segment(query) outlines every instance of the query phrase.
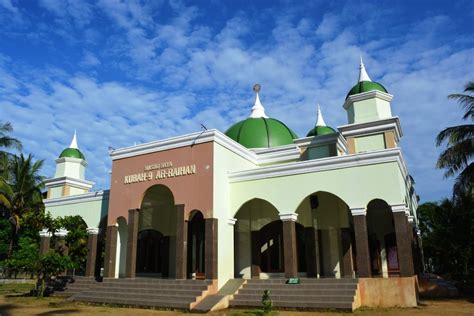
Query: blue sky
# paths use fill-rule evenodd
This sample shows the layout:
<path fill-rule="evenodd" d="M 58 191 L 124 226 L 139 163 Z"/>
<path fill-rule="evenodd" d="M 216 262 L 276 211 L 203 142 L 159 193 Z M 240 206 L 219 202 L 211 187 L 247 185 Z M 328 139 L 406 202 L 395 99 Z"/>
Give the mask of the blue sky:
<path fill-rule="evenodd" d="M 448 94 L 461 91 L 468 80 L 474 80 L 474 41 L 473 36 L 474 2 L 470 1 L 281 1 L 154 1 L 144 2 L 51 0 L 31 1 L 0 0 L 0 120 L 13 122 L 14 136 L 23 141 L 25 151 L 45 160 L 44 175 L 54 175 L 54 160 L 69 143 L 76 128 L 79 145 L 89 164 L 86 177 L 96 183 L 95 189 L 108 189 L 111 163 L 108 154 L 108 145 L 117 148 L 197 131 L 201 124 L 224 131 L 232 124 L 247 116 L 253 103 L 252 85 L 257 82 L 262 85 L 261 98 L 268 115 L 283 121 L 302 137 L 315 124 L 316 104 L 320 104 L 327 124 L 334 127 L 348 123 L 342 107 L 346 93 L 357 82 L 359 57 L 363 57 L 371 79 L 382 83 L 393 96 L 392 113 L 400 117 L 404 136 L 401 143 L 407 163 L 422 201 L 441 199 L 450 195 L 452 180 L 443 179 L 442 171 L 434 169 L 440 149 L 435 147 L 434 137 L 444 127 L 459 124 L 462 111 L 456 103 L 447 99 Z"/>

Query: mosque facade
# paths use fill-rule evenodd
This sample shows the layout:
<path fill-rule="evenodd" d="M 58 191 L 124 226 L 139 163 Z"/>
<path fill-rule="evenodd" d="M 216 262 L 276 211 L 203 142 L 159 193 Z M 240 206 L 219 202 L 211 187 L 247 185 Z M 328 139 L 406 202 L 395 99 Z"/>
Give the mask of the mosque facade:
<path fill-rule="evenodd" d="M 393 96 L 380 84 L 370 79 L 361 60 L 359 80 L 346 97 L 342 108 L 347 112 L 348 124 L 334 128 L 327 126 L 319 108 L 316 125 L 301 139 L 283 122 L 267 116 L 259 94 L 259 84 L 254 87 L 256 98 L 249 117 L 233 125 L 225 132 L 209 130 L 122 148 L 110 150 L 112 165 L 110 190 L 90 192 L 93 183 L 85 179 L 86 159 L 78 147 L 75 134 L 71 145 L 62 152 L 56 162 L 56 174 L 45 182 L 49 193 L 44 201 L 46 208 L 53 216 L 80 215 L 88 225 L 92 250 L 101 225 L 106 231 L 105 254 L 102 275 L 106 278 L 130 278 L 203 279 L 210 280 L 218 291 L 231 279 L 314 278 L 370 278 L 385 279 L 413 277 L 421 268 L 417 213 L 417 197 L 399 144 L 402 133 L 399 117 L 392 115 L 391 102 Z M 89 256 L 86 274 L 92 276 L 101 273 L 95 268 L 95 256 Z"/>

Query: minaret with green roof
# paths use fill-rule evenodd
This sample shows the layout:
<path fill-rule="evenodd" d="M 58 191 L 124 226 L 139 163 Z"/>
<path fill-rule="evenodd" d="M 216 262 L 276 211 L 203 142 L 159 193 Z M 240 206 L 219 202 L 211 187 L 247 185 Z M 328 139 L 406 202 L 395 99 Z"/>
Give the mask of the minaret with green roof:
<path fill-rule="evenodd" d="M 346 97 L 344 105 L 344 109 L 347 111 L 349 124 L 367 122 L 392 117 L 390 103 L 393 97 L 388 92 L 383 85 L 370 79 L 361 57 L 360 62 L 359 79 L 356 85 L 351 88 Z"/>
<path fill-rule="evenodd" d="M 45 181 L 45 184 L 48 189 L 48 198 L 57 198 L 65 196 L 87 193 L 93 185 L 95 183 L 85 180 L 85 172 L 87 165 L 84 154 L 79 150 L 77 142 L 77 135 L 75 130 L 70 146 L 63 150 L 56 161 L 56 171 L 54 177 Z"/>
<path fill-rule="evenodd" d="M 347 112 L 348 118 L 348 124 L 343 126 L 339 126 L 338 129 L 347 141 L 347 150 L 349 154 L 353 154 L 363 152 L 376 151 L 398 147 L 399 140 L 402 136 L 402 131 L 400 125 L 399 118 L 392 116 L 391 105 L 391 101 L 393 97 L 382 84 L 372 81 L 367 72 L 361 57 L 360 64 L 358 83 L 351 88 L 345 99 L 344 108 Z"/>

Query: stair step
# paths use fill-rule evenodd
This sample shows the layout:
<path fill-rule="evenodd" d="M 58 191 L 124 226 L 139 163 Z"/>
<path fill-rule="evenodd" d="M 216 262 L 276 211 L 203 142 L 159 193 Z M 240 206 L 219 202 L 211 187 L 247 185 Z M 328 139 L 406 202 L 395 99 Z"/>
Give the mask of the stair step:
<path fill-rule="evenodd" d="M 352 303 L 353 299 L 354 299 L 354 295 L 345 295 L 347 296 L 339 295 L 327 295 L 313 296 L 287 295 L 289 294 L 283 295 L 277 295 L 271 294 L 270 296 L 273 302 L 295 301 L 308 302 L 348 302 Z M 252 301 L 258 301 L 261 305 L 261 296 L 239 294 L 235 296 L 235 300 Z"/>
<path fill-rule="evenodd" d="M 323 289 L 325 290 L 317 289 L 301 289 L 291 289 L 292 295 L 308 295 L 312 296 L 323 295 L 354 295 L 354 289 Z M 259 289 L 245 287 L 242 289 L 238 290 L 237 295 L 244 294 L 263 295 L 263 290 Z M 271 295 L 282 295 L 290 292 L 286 289 L 271 289 Z"/>
<path fill-rule="evenodd" d="M 183 309 L 189 309 L 190 304 L 182 301 L 183 300 L 168 301 L 170 300 L 155 300 L 133 299 L 129 298 L 127 299 L 112 297 L 101 297 L 85 296 L 81 296 L 78 300 L 85 302 L 107 304 L 116 304 L 126 306 L 135 306 L 158 307 L 174 308 Z"/>
<path fill-rule="evenodd" d="M 301 308 L 306 309 L 304 308 L 325 309 L 343 309 L 352 310 L 352 302 L 315 302 L 293 301 L 274 301 L 273 304 L 274 307 L 291 308 Z M 235 300 L 230 301 L 230 307 L 261 307 L 262 303 L 259 301 Z"/>
<path fill-rule="evenodd" d="M 184 292 L 176 294 L 172 294 L 156 293 L 158 294 L 147 292 L 149 291 L 143 292 L 124 292 L 120 293 L 95 289 L 84 294 L 92 296 L 103 297 L 108 297 L 106 296 L 115 297 L 126 297 L 124 298 L 131 297 L 129 298 L 136 297 L 165 298 L 171 298 L 176 299 L 178 298 L 183 300 L 188 299 L 194 301 L 197 296 L 201 296 L 202 294 L 200 291 L 199 293 L 193 292 L 195 293 Z"/>

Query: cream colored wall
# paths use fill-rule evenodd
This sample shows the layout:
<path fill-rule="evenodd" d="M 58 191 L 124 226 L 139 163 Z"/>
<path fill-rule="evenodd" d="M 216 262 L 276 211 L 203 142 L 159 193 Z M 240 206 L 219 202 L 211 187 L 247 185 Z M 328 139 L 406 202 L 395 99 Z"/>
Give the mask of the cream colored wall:
<path fill-rule="evenodd" d="M 365 166 L 356 166 L 348 168 L 300 174 L 296 175 L 235 182 L 230 184 L 231 193 L 230 198 L 231 203 L 230 207 L 232 211 L 229 217 L 233 217 L 242 204 L 253 198 L 260 198 L 269 202 L 277 208 L 281 214 L 295 212 L 302 201 L 313 192 L 324 191 L 338 195 L 350 208 L 363 208 L 373 199 L 380 198 L 391 204 L 399 204 L 404 202 L 405 194 L 404 180 L 396 161 Z"/>
<path fill-rule="evenodd" d="M 127 223 L 125 219 L 121 217 L 117 220 L 118 225 L 117 248 L 116 252 L 116 256 L 117 260 L 116 259 L 115 276 L 116 278 L 121 277 L 125 277 L 126 267 L 127 247 L 128 231 L 128 227 Z"/>
<path fill-rule="evenodd" d="M 63 185 L 59 187 L 53 187 L 49 188 L 50 192 L 49 198 L 58 198 L 62 196 Z"/>
<path fill-rule="evenodd" d="M 84 188 L 79 188 L 71 186 L 70 185 L 69 195 L 76 195 L 86 193 L 88 192 L 83 189 Z"/>
<path fill-rule="evenodd" d="M 63 177 L 65 176 L 77 179 L 81 179 L 84 180 L 85 178 L 85 168 L 81 163 L 82 160 L 78 159 L 70 158 L 66 158 L 65 157 L 66 161 L 57 163 L 56 166 L 55 178 L 58 177 Z"/>
<path fill-rule="evenodd" d="M 75 201 L 71 201 L 71 203 L 67 205 L 49 206 L 46 202 L 46 211 L 51 213 L 52 217 L 69 216 L 80 215 L 86 223 L 88 227 L 98 227 L 101 219 L 107 215 L 108 205 L 108 196 L 100 200 L 83 202 L 79 200 Z"/>
<path fill-rule="evenodd" d="M 228 182 L 228 177 L 227 172 L 232 171 L 245 170 L 255 168 L 255 165 L 247 160 L 235 154 L 218 144 L 214 142 L 214 162 L 213 185 L 213 216 L 218 219 L 218 288 L 222 287 L 228 280 L 234 278 L 234 226 L 229 224 L 229 219 L 234 217 L 235 213 L 230 207 L 230 186 Z"/>
<path fill-rule="evenodd" d="M 384 100 L 377 98 L 372 98 L 364 100 L 355 102 L 349 107 L 348 112 L 348 118 L 349 124 L 356 123 L 360 123 L 372 121 L 392 117 L 390 103 Z"/>
<path fill-rule="evenodd" d="M 355 144 L 355 149 L 356 153 L 363 152 L 378 150 L 385 149 L 385 144 L 384 135 L 382 134 L 373 134 L 375 135 L 371 135 L 359 137 L 354 138 Z"/>
<path fill-rule="evenodd" d="M 331 156 L 330 155 L 329 145 L 325 145 L 321 146 L 313 147 L 307 149 L 307 155 L 308 159 L 316 159 L 323 158 Z"/>

